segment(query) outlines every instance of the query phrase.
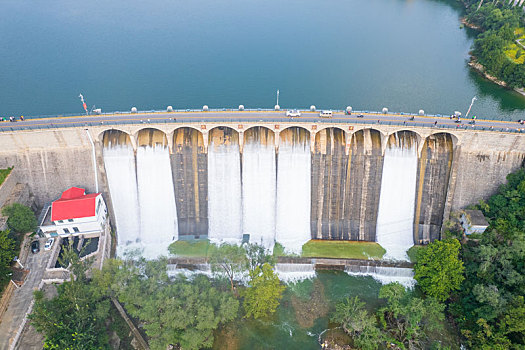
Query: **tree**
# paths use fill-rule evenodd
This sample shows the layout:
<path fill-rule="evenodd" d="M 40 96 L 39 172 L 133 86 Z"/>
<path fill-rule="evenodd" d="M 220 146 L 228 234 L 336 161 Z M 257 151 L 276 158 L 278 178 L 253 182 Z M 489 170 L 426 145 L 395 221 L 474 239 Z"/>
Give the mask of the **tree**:
<path fill-rule="evenodd" d="M 441 323 L 444 319 L 444 309 L 445 305 L 440 303 L 435 299 L 431 297 L 424 299 L 414 297 L 411 293 L 407 292 L 403 286 L 396 282 L 382 286 L 379 293 L 379 297 L 387 299 L 387 305 L 379 309 L 378 314 L 381 324 L 383 328 L 389 336 L 389 341 L 400 344 L 404 344 L 410 348 L 422 348 L 422 342 L 428 332 L 437 329 L 441 328 Z"/>
<path fill-rule="evenodd" d="M 463 262 L 459 258 L 459 252 L 461 245 L 457 239 L 449 239 L 441 241 L 435 241 L 419 254 L 417 262 L 414 267 L 415 273 L 415 278 L 424 293 L 429 296 L 433 297 L 440 301 L 444 301 L 448 299 L 451 292 L 459 289 L 464 278 L 463 274 L 464 270 Z"/>
<path fill-rule="evenodd" d="M 32 210 L 28 207 L 24 205 L 18 203 L 14 203 L 8 206 L 7 206 L 2 209 L 2 213 L 4 216 L 8 216 L 7 225 L 13 232 L 18 233 L 23 233 L 32 232 L 36 230 L 37 226 L 37 220 Z"/>
<path fill-rule="evenodd" d="M 360 349 L 369 350 L 377 349 L 382 341 L 382 335 L 381 331 L 377 326 L 375 317 L 369 315 L 367 311 L 364 308 L 365 303 L 360 301 L 357 296 L 353 298 L 348 298 L 344 301 L 337 304 L 336 309 L 331 318 L 332 322 L 340 323 L 344 331 L 352 337 L 355 346 Z"/>
<path fill-rule="evenodd" d="M 250 317 L 252 316 L 256 319 L 267 316 L 275 312 L 279 304 L 279 300 L 282 298 L 282 294 L 285 288 L 281 283 L 278 277 L 274 272 L 271 265 L 265 263 L 261 266 L 256 266 L 254 270 L 250 271 L 250 280 L 248 284 L 248 288 L 243 291 L 242 295 L 244 298 L 243 304 L 245 311 L 245 316 Z"/>
<path fill-rule="evenodd" d="M 15 242 L 9 235 L 9 229 L 4 231 L 0 231 L 0 291 L 4 284 L 10 279 L 10 275 L 11 271 L 9 268 L 12 261 L 16 254 L 15 247 Z"/>
<path fill-rule="evenodd" d="M 119 301 L 123 303 L 130 315 L 139 318 L 148 337 L 151 349 L 165 350 L 168 345 L 179 345 L 183 349 L 198 349 L 211 347 L 214 339 L 213 333 L 220 325 L 232 320 L 237 316 L 240 302 L 228 292 L 222 292 L 215 288 L 206 276 L 198 275 L 189 281 L 183 277 L 179 277 L 173 280 L 169 279 L 166 272 L 166 261 L 148 261 L 140 260 L 132 264 L 124 263 L 118 270 L 116 278 L 119 286 L 117 292 Z M 104 277 L 99 285 L 113 285 L 107 273 L 103 273 Z"/>
<path fill-rule="evenodd" d="M 35 301 L 33 312 L 28 316 L 32 324 L 38 332 L 44 334 L 44 349 L 69 349 L 76 350 L 109 349 L 105 321 L 109 314 L 109 300 L 96 298 L 88 284 L 83 281 L 70 281 L 58 286 L 58 296 L 49 300 L 45 298 L 43 291 L 36 291 L 34 295 Z"/>
<path fill-rule="evenodd" d="M 267 253 L 267 250 L 263 246 L 256 244 L 246 244 L 245 247 L 247 262 L 249 271 L 254 271 L 256 267 L 262 267 L 266 262 L 270 265 L 274 266 L 275 262 L 275 257 L 272 255 Z"/>
<path fill-rule="evenodd" d="M 211 246 L 210 262 L 213 272 L 227 277 L 230 283 L 232 292 L 237 295 L 234 279 L 241 277 L 241 275 L 245 273 L 247 263 L 246 252 L 244 247 L 230 244 L 224 244 L 217 247 Z"/>

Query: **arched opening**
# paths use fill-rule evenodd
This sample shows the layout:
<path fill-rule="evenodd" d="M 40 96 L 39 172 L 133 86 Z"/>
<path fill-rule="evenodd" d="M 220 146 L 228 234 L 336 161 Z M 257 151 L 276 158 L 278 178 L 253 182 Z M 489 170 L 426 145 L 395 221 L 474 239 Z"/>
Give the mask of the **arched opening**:
<path fill-rule="evenodd" d="M 157 146 L 168 147 L 167 136 L 163 131 L 157 129 L 151 128 L 140 129 L 137 135 L 137 143 L 138 147 L 145 146 L 152 146 L 150 147 Z"/>

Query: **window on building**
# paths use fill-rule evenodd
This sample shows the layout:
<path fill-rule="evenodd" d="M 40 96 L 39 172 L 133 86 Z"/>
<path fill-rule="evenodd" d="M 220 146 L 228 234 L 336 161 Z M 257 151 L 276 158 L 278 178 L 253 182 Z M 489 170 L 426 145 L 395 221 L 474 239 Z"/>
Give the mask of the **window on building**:
<path fill-rule="evenodd" d="M 101 200 L 99 199 L 97 203 L 96 212 L 97 216 L 98 215 L 101 204 Z"/>
<path fill-rule="evenodd" d="M 74 232 L 78 233 L 79 232 L 79 228 L 77 227 L 73 227 Z"/>
<path fill-rule="evenodd" d="M 58 223 L 63 223 L 63 220 L 58 220 Z"/>
<path fill-rule="evenodd" d="M 71 219 L 68 219 L 68 222 L 73 222 L 75 220 Z"/>
<path fill-rule="evenodd" d="M 68 234 L 66 233 L 70 233 L 68 228 L 64 228 L 64 230 L 63 228 L 64 233 Z"/>

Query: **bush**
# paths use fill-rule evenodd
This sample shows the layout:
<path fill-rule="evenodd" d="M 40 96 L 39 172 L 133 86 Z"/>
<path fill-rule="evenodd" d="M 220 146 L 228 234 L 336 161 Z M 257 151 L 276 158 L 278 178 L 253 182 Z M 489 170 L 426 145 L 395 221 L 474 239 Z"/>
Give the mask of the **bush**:
<path fill-rule="evenodd" d="M 4 216 L 8 216 L 7 224 L 10 229 L 16 233 L 25 233 L 34 231 L 37 227 L 37 220 L 32 210 L 28 207 L 24 205 L 18 203 L 14 203 L 10 205 L 3 208 L 2 213 Z"/>

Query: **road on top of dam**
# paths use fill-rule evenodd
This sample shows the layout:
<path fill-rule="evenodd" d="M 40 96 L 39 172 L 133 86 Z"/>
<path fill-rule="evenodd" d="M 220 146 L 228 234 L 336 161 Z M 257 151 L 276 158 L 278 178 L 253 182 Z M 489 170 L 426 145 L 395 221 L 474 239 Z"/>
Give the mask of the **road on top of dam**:
<path fill-rule="evenodd" d="M 503 132 L 525 133 L 525 126 L 515 121 L 501 121 L 477 119 L 473 125 L 472 119 L 461 119 L 460 123 L 451 117 L 384 113 L 354 112 L 350 115 L 340 112 L 334 112 L 332 118 L 323 118 L 319 116 L 319 112 L 301 111 L 301 117 L 290 118 L 286 116 L 286 111 L 239 111 L 235 110 L 213 111 L 200 111 L 148 112 L 107 114 L 83 116 L 63 116 L 39 118 L 27 118 L 23 121 L 9 122 L 10 121 L 0 122 L 0 131 L 10 131 L 70 127 L 77 127 L 101 125 L 111 125 L 145 123 L 183 123 L 194 122 L 207 123 L 230 122 L 288 122 L 321 123 L 348 123 L 374 125 L 393 125 L 411 127 L 432 127 L 463 130 L 491 130 Z"/>

